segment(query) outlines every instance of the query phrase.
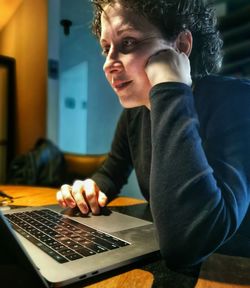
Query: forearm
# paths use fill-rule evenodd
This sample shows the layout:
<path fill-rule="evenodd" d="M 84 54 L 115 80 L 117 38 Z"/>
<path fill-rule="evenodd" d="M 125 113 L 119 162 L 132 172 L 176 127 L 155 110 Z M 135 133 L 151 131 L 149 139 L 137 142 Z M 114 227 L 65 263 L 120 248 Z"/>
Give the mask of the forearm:
<path fill-rule="evenodd" d="M 183 84 L 169 82 L 167 86 L 163 84 L 153 88 L 151 100 L 152 142 L 152 156 L 150 197 L 153 216 L 159 235 L 161 250 L 170 266 L 187 266 L 196 264 L 216 249 L 222 243 L 234 233 L 245 214 L 248 203 L 248 196 L 242 180 L 232 168 L 227 170 L 235 179 L 233 188 L 215 178 L 214 173 L 206 158 L 198 131 L 198 123 L 194 107 L 191 88 Z M 238 199 L 235 191 L 242 191 L 245 198 L 245 204 Z"/>
<path fill-rule="evenodd" d="M 108 197 L 109 201 L 110 200 L 118 194 L 123 186 L 127 183 L 127 180 L 132 170 L 132 168 L 131 164 L 126 161 L 120 159 L 120 161 L 116 157 L 111 154 L 110 154 L 107 159 L 104 163 L 102 167 L 92 176 L 92 178 L 100 188 Z"/>
<path fill-rule="evenodd" d="M 126 111 L 124 110 L 121 115 L 117 125 L 113 141 L 112 142 L 111 150 L 107 158 L 102 166 L 92 177 L 92 178 L 97 184 L 103 192 L 107 194 L 108 198 L 110 199 L 120 192 L 121 188 L 126 184 L 129 176 L 133 168 L 132 163 L 128 141 L 127 130 L 127 124 Z"/>

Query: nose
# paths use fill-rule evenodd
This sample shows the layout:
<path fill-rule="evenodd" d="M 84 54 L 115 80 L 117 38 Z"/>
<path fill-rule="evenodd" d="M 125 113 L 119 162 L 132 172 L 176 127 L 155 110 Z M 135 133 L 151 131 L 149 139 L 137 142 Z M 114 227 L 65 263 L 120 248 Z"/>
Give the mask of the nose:
<path fill-rule="evenodd" d="M 110 50 L 106 58 L 105 62 L 103 66 L 103 71 L 104 69 L 105 74 L 109 74 L 118 73 L 123 69 L 123 65 L 120 59 L 119 58 L 119 53 L 115 52 L 114 50 Z"/>

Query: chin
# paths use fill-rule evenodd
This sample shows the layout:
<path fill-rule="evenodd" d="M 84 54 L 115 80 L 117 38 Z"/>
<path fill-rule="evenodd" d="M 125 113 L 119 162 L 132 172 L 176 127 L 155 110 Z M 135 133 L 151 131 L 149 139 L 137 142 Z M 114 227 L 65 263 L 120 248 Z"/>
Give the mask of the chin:
<path fill-rule="evenodd" d="M 143 106 L 143 104 L 141 104 L 133 102 L 124 101 L 120 101 L 120 104 L 125 108 L 130 109 L 128 108 L 133 108 Z"/>
<path fill-rule="evenodd" d="M 141 106 L 145 105 L 142 103 L 140 103 L 136 101 L 130 100 L 126 97 L 119 97 L 120 104 L 125 108 L 133 108 Z"/>

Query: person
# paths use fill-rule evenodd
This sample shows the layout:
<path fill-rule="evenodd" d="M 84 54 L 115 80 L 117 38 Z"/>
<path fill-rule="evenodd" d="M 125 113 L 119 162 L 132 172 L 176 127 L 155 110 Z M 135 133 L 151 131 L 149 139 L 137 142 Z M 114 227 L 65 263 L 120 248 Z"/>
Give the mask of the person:
<path fill-rule="evenodd" d="M 89 179 L 76 181 L 71 185 L 64 184 L 57 193 L 57 200 L 62 207 L 78 207 L 83 214 L 89 213 L 98 214 L 103 206 L 118 193 L 127 180 L 132 170 L 135 170 L 142 194 L 149 203 L 158 236 L 161 254 L 170 269 L 183 269 L 197 266 L 215 251 L 226 254 L 250 257 L 250 214 L 249 210 L 250 188 L 250 80 L 223 76 L 218 74 L 223 59 L 222 42 L 217 26 L 215 12 L 212 6 L 204 0 L 93 0 L 94 14 L 92 28 L 100 43 L 105 60 L 103 69 L 107 79 L 117 95 L 121 104 L 124 108 L 118 123 L 108 158 L 100 169 Z"/>

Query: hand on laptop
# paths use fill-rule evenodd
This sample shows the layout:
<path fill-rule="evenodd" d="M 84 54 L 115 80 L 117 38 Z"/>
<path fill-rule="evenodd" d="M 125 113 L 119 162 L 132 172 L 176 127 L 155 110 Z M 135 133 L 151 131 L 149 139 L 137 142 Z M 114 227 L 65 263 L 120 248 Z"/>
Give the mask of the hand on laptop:
<path fill-rule="evenodd" d="M 83 181 L 79 180 L 75 181 L 72 186 L 65 184 L 61 186 L 61 190 L 56 193 L 57 200 L 60 206 L 73 208 L 77 206 L 83 214 L 88 214 L 90 211 L 94 214 L 100 214 L 100 207 L 104 207 L 108 201 L 107 197 L 99 188 L 95 182 L 91 179 L 87 179 Z"/>

